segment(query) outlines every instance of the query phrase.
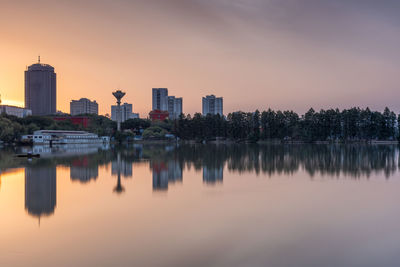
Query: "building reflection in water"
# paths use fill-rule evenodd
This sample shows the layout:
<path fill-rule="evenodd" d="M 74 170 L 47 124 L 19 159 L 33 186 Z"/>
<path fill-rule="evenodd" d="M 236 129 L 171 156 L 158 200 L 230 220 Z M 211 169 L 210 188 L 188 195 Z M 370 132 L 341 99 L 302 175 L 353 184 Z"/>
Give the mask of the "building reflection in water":
<path fill-rule="evenodd" d="M 161 161 L 151 162 L 152 173 L 153 177 L 153 190 L 157 191 L 158 190 L 168 190 L 168 183 L 182 182 L 183 177 L 182 172 L 182 168 L 178 162 L 174 160 L 169 161 Z"/>
<path fill-rule="evenodd" d="M 120 153 L 118 153 L 117 160 L 113 160 L 111 166 L 112 171 L 112 175 L 118 175 L 118 173 L 124 177 L 125 178 L 131 178 L 133 175 L 132 166 L 133 164 L 122 159 Z"/>
<path fill-rule="evenodd" d="M 76 180 L 81 182 L 82 183 L 86 183 L 93 179 L 95 181 L 98 177 L 98 166 L 96 163 L 93 167 L 89 165 L 89 160 L 88 156 L 84 156 L 83 158 L 74 159 L 71 164 L 70 172 L 70 176 L 71 180 Z"/>
<path fill-rule="evenodd" d="M 26 167 L 25 174 L 25 208 L 28 212 L 31 215 L 39 218 L 39 225 L 40 223 L 40 216 L 49 216 L 53 214 L 56 206 L 56 166 L 41 166 L 39 167 Z"/>
<path fill-rule="evenodd" d="M 212 185 L 212 184 L 221 183 L 223 182 L 223 166 L 222 166 L 218 168 L 210 168 L 206 166 L 203 166 L 203 181 L 204 183 Z"/>
<path fill-rule="evenodd" d="M 128 172 L 126 173 L 129 173 L 129 166 L 127 169 L 126 167 L 127 163 L 126 162 L 121 160 L 121 155 L 119 151 L 117 155 L 117 160 L 112 162 L 112 175 L 117 175 L 117 184 L 114 189 L 113 191 L 117 193 L 118 194 L 120 194 L 125 191 L 125 189 L 122 185 L 121 180 L 121 172 L 123 169 L 122 165 L 123 167 L 124 165 L 124 170 Z M 131 175 L 127 177 L 131 177 L 132 175 L 132 165 L 130 168 L 131 169 L 130 174 Z"/>

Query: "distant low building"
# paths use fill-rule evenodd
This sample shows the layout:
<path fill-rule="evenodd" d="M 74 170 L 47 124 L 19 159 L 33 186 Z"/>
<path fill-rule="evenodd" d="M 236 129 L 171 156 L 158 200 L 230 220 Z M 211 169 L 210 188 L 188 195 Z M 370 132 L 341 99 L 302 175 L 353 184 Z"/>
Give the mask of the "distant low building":
<path fill-rule="evenodd" d="M 139 118 L 139 114 L 137 113 L 133 113 L 133 106 L 132 104 L 124 103 L 124 104 L 120 106 L 121 118 L 121 122 L 123 122 L 129 119 Z M 113 121 L 117 121 L 118 111 L 118 106 L 116 105 L 112 105 L 111 108 L 111 118 Z"/>
<path fill-rule="evenodd" d="M 82 98 L 79 100 L 72 100 L 70 103 L 70 112 L 72 116 L 83 114 L 94 114 L 98 115 L 98 104 L 95 100 L 93 101 L 90 100 L 86 98 Z"/>
<path fill-rule="evenodd" d="M 152 110 L 149 114 L 150 119 L 153 121 L 162 121 L 168 118 L 169 116 L 169 115 L 168 111 L 154 110 Z"/>
<path fill-rule="evenodd" d="M 202 112 L 203 116 L 207 116 L 205 115 L 209 114 L 215 115 L 218 114 L 222 116 L 223 116 L 223 98 L 221 97 L 217 97 L 214 95 L 209 95 L 207 96 L 202 98 Z"/>
<path fill-rule="evenodd" d="M 32 111 L 29 109 L 27 109 L 15 106 L 5 105 L 0 105 L 0 114 L 3 113 L 21 118 L 32 115 Z"/>

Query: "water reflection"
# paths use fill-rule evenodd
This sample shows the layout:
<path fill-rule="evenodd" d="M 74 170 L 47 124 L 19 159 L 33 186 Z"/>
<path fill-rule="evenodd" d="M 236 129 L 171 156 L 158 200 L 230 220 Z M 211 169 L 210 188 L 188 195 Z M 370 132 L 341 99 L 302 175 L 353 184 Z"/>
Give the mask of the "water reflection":
<path fill-rule="evenodd" d="M 33 147 L 34 153 L 41 153 L 41 158 L 30 161 L 14 157 L 15 153 L 26 152 L 33 148 L 8 149 L 0 151 L 0 173 L 8 169 L 25 167 L 25 207 L 29 214 L 39 217 L 53 214 L 56 206 L 56 166 L 70 167 L 70 179 L 85 184 L 99 178 L 99 167 L 104 166 L 111 163 L 111 176 L 117 176 L 117 182 L 113 190 L 116 194 L 126 191 L 121 179 L 133 177 L 134 164 L 141 162 L 148 162 L 152 175 L 152 191 L 166 191 L 171 184 L 182 183 L 185 170 L 193 168 L 198 172 L 202 171 L 202 178 L 205 185 L 223 184 L 224 171 L 240 173 L 254 173 L 258 175 L 275 176 L 282 174 L 292 175 L 301 170 L 306 172 L 312 180 L 316 177 L 328 177 L 339 178 L 348 177 L 356 179 L 367 178 L 374 174 L 382 173 L 387 179 L 400 169 L 399 152 L 399 147 L 392 145 L 251 145 L 187 145 L 173 146 L 151 145 L 136 145 L 128 147 L 119 147 L 75 146 L 47 147 Z"/>
<path fill-rule="evenodd" d="M 98 177 L 98 165 L 96 164 L 91 164 L 90 160 L 88 156 L 84 156 L 73 160 L 70 169 L 70 177 L 72 181 L 76 180 L 82 183 L 86 183 L 92 180 L 96 180 Z"/>
<path fill-rule="evenodd" d="M 117 156 L 117 160 L 112 169 L 112 174 L 117 174 L 118 179 L 117 180 L 117 184 L 115 188 L 114 189 L 114 193 L 115 191 L 118 195 L 119 194 L 125 191 L 125 188 L 122 186 L 121 181 L 121 177 L 122 163 L 124 162 L 124 166 L 128 165 L 127 164 L 123 161 L 121 161 L 121 155 L 118 151 Z M 113 163 L 115 162 L 114 160 Z"/>
<path fill-rule="evenodd" d="M 397 146 L 383 145 L 267 145 L 263 146 L 257 145 L 222 145 L 218 146 L 182 146 L 178 148 L 177 159 L 189 168 L 194 167 L 197 171 L 206 166 L 209 170 L 216 169 L 223 169 L 226 164 L 228 170 L 234 172 L 242 173 L 249 172 L 262 173 L 266 175 L 271 176 L 278 174 L 293 174 L 300 170 L 305 170 L 312 178 L 316 175 L 337 177 L 341 174 L 354 178 L 368 177 L 375 172 L 383 172 L 387 178 L 397 171 L 400 163 L 398 159 L 399 155 L 399 150 Z"/>
<path fill-rule="evenodd" d="M 300 170 L 305 170 L 312 178 L 316 175 L 337 177 L 341 174 L 355 178 L 368 177 L 375 172 L 383 172 L 388 179 L 399 167 L 399 147 L 392 145 L 273 145 L 268 146 L 252 145 L 208 145 L 152 146 L 135 145 L 131 147 L 121 147 L 108 150 L 92 147 L 85 147 L 41 148 L 33 148 L 37 151 L 42 151 L 40 159 L 35 160 L 29 165 L 61 165 L 71 167 L 71 179 L 76 179 L 83 182 L 98 178 L 98 166 L 111 163 L 111 175 L 120 175 L 125 178 L 133 177 L 133 165 L 137 162 L 146 161 L 150 162 L 150 167 L 154 174 L 155 188 L 165 187 L 165 182 L 181 181 L 185 169 L 193 168 L 197 171 L 203 171 L 204 182 L 213 181 L 222 181 L 225 166 L 228 171 L 241 173 L 248 172 L 262 173 L 269 176 L 277 174 L 293 174 Z M 1 150 L 0 170 L 28 166 L 27 159 L 14 159 L 14 153 L 19 151 L 7 151 Z"/>
<path fill-rule="evenodd" d="M 161 160 L 150 161 L 151 168 L 153 177 L 153 190 L 157 191 L 158 190 L 168 190 L 168 183 L 182 182 L 183 178 L 181 165 L 177 161 L 173 159 L 163 161 Z"/>
<path fill-rule="evenodd" d="M 204 166 L 203 169 L 203 182 L 207 184 L 223 183 L 223 168 L 222 166 L 218 168 L 209 168 L 206 166 Z"/>
<path fill-rule="evenodd" d="M 49 216 L 53 214 L 56 206 L 56 166 L 40 166 L 38 167 L 27 167 L 25 170 L 25 208 L 30 215 L 38 217 L 40 222 L 40 216 Z"/>

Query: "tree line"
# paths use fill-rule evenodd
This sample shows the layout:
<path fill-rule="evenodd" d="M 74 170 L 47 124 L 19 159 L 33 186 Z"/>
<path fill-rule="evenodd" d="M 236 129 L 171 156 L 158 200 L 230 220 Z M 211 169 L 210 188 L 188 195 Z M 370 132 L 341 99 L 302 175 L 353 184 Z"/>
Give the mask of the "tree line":
<path fill-rule="evenodd" d="M 190 115 L 181 115 L 179 119 L 174 122 L 173 133 L 181 139 L 192 140 L 211 140 L 216 137 L 220 137 L 235 140 L 246 140 L 253 141 L 277 139 L 282 140 L 304 141 L 308 142 L 315 141 L 349 141 L 372 140 L 397 140 L 399 136 L 399 132 L 398 127 L 400 118 L 392 111 L 388 108 L 384 109 L 383 113 L 376 111 L 372 111 L 368 108 L 364 109 L 357 108 L 345 109 L 341 111 L 337 109 L 321 110 L 317 112 L 312 108 L 304 114 L 300 116 L 296 113 L 292 111 L 276 111 L 269 109 L 265 111 L 261 112 L 257 110 L 254 112 L 236 112 L 230 113 L 225 117 L 218 115 L 211 115 L 203 116 L 197 112 L 192 118 Z"/>
<path fill-rule="evenodd" d="M 121 123 L 122 133 L 116 131 L 116 123 L 107 117 L 95 115 L 87 115 L 90 119 L 89 127 L 85 128 L 81 125 L 73 125 L 70 120 L 60 121 L 55 121 L 51 117 L 35 116 L 20 118 L 4 114 L 0 114 L 0 140 L 9 143 L 14 142 L 25 134 L 31 134 L 36 130 L 48 129 L 59 130 L 84 130 L 95 133 L 101 136 L 111 136 L 120 141 L 135 135 L 141 135 L 149 139 L 162 139 L 165 133 L 171 133 L 183 140 L 209 141 L 219 138 L 237 141 L 249 141 L 254 142 L 265 140 L 281 140 L 310 142 L 317 141 L 344 141 L 399 140 L 399 125 L 400 117 L 386 107 L 383 112 L 372 111 L 368 108 L 364 109 L 357 108 L 345 109 L 341 111 L 337 109 L 321 110 L 317 112 L 312 108 L 301 116 L 292 111 L 276 111 L 269 109 L 265 111 L 245 112 L 241 111 L 230 113 L 226 116 L 212 115 L 203 116 L 197 113 L 192 116 L 183 114 L 176 120 L 169 120 L 152 122 L 147 119 L 131 119 Z"/>

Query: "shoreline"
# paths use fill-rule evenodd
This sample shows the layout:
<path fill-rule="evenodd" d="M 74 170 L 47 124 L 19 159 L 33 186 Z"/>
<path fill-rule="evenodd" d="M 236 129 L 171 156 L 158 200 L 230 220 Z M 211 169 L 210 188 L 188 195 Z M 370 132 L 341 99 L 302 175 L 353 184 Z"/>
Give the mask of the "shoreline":
<path fill-rule="evenodd" d="M 321 145 L 332 145 L 336 144 L 345 145 L 352 145 L 356 144 L 361 145 L 399 145 L 399 141 L 383 140 L 373 140 L 365 141 L 367 140 L 349 141 L 313 141 L 309 142 L 305 141 L 295 141 L 273 140 L 261 140 L 256 142 L 252 142 L 245 140 L 241 141 L 229 140 L 222 140 L 202 141 L 202 142 L 194 140 L 136 140 L 138 141 L 126 142 L 122 142 L 122 144 L 143 144 L 147 145 L 178 144 L 210 144 L 221 145 L 244 144 L 273 145 L 304 145 L 308 144 Z M 1 143 L 0 148 L 13 147 L 33 147 L 33 143 Z M 115 145 L 120 144 L 116 142 L 111 142 L 108 144 Z"/>

